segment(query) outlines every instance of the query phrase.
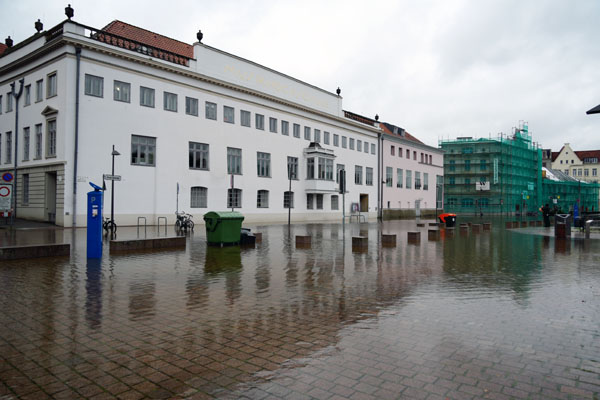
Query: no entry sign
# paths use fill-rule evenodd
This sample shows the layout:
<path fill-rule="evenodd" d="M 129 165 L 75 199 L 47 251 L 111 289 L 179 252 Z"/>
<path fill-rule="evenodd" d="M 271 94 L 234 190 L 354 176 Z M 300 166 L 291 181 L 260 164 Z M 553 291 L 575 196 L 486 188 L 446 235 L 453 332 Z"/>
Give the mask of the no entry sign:
<path fill-rule="evenodd" d="M 11 209 L 12 191 L 12 184 L 0 184 L 0 211 L 8 211 Z"/>

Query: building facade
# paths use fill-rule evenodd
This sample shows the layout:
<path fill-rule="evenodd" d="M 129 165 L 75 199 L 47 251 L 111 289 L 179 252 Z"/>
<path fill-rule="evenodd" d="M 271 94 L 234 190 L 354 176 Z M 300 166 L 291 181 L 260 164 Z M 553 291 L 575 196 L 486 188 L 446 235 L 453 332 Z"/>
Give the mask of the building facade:
<path fill-rule="evenodd" d="M 382 137 L 382 196 L 383 202 L 382 207 L 384 218 L 422 216 L 435 214 L 436 209 L 442 209 L 443 172 L 443 162 L 444 154 L 442 150 L 426 145 L 403 129 L 388 123 L 383 123 L 381 127 L 384 133 Z"/>
<path fill-rule="evenodd" d="M 201 222 L 200 215 L 211 210 L 234 209 L 243 213 L 248 221 L 286 221 L 290 210 L 292 221 L 341 220 L 343 213 L 361 212 L 368 218 L 376 218 L 378 211 L 378 163 L 380 126 L 357 121 L 353 113 L 343 110 L 341 97 L 265 67 L 198 42 L 189 45 L 119 21 L 114 21 L 101 30 L 67 20 L 47 31 L 41 31 L 14 46 L 5 48 L 0 58 L 0 144 L 0 172 L 16 170 L 17 216 L 67 226 L 86 226 L 86 193 L 91 190 L 88 181 L 101 186 L 104 174 L 111 174 L 112 148 L 122 155 L 114 157 L 115 172 L 122 180 L 115 183 L 115 218 L 118 225 L 135 225 L 138 217 L 146 217 L 149 223 L 166 216 L 172 224 L 176 209 L 196 214 L 196 223 Z M 342 169 L 347 171 L 345 203 L 343 211 L 337 172 Z M 18 106 L 10 84 L 18 89 L 23 87 Z M 111 212 L 106 191 L 104 213 Z"/>
<path fill-rule="evenodd" d="M 565 143 L 559 152 L 553 154 L 552 169 L 559 170 L 567 175 L 586 182 L 598 183 L 600 180 L 599 171 L 600 173 L 600 150 L 573 151 L 569 143 Z"/>
<path fill-rule="evenodd" d="M 542 152 L 532 141 L 526 124 L 515 130 L 512 135 L 486 139 L 475 139 L 471 137 L 465 137 L 440 142 L 440 146 L 444 151 L 444 211 L 466 214 L 519 214 L 537 212 L 542 196 Z"/>

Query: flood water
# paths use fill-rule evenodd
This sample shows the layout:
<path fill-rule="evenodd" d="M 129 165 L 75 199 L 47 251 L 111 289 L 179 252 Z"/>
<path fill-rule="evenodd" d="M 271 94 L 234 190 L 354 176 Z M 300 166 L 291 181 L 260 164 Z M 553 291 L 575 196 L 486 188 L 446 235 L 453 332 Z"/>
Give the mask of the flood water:
<path fill-rule="evenodd" d="M 105 244 L 103 260 L 85 260 L 85 230 L 24 231 L 0 231 L 0 244 L 62 242 L 74 243 L 72 257 L 1 262 L 0 269 L 0 398 L 215 398 L 357 398 L 545 398 L 600 398 L 600 240 L 560 240 L 542 235 L 545 228 L 505 230 L 503 220 L 493 220 L 492 231 L 442 233 L 438 240 L 428 240 L 428 226 L 417 227 L 415 221 L 392 221 L 358 224 L 307 224 L 252 226 L 263 238 L 254 248 L 207 247 L 202 226 L 188 238 L 187 249 L 112 255 Z M 382 247 L 380 233 L 397 235 L 397 247 Z M 311 248 L 296 248 L 295 235 L 311 235 Z M 368 236 L 368 248 L 352 249 L 352 236 Z M 119 239 L 137 236 L 136 228 L 119 228 Z M 420 242 L 408 243 L 407 231 L 421 231 Z"/>

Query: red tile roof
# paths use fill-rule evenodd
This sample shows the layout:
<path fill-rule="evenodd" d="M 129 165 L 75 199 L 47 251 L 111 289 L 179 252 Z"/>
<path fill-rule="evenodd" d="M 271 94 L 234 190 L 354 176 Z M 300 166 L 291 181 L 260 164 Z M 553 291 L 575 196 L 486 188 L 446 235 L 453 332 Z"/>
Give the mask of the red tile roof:
<path fill-rule="evenodd" d="M 575 151 L 576 154 L 582 162 L 583 162 L 585 158 L 596 158 L 600 161 L 600 150 L 589 150 L 587 151 Z"/>
<path fill-rule="evenodd" d="M 551 155 L 551 161 L 554 162 L 556 160 L 560 153 L 560 151 L 558 152 L 552 152 Z"/>
<path fill-rule="evenodd" d="M 112 34 L 120 36 L 124 38 L 142 43 L 148 46 L 153 47 L 183 56 L 189 58 L 193 58 L 193 46 L 141 28 L 116 20 L 108 24 L 103 30 Z"/>
<path fill-rule="evenodd" d="M 0 57 L 8 47 L 5 44 L 1 43 L 0 44 Z"/>

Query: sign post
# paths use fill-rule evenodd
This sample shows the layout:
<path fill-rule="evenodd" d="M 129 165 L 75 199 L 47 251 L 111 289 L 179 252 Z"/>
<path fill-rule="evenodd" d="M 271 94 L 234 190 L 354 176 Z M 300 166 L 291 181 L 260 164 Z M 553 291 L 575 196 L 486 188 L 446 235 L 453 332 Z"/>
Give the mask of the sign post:
<path fill-rule="evenodd" d="M 13 193 L 12 187 L 13 185 L 9 183 L 2 183 L 0 186 L 0 212 L 1 216 L 6 217 L 10 216 L 12 201 L 12 191 Z"/>

